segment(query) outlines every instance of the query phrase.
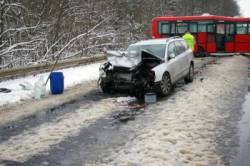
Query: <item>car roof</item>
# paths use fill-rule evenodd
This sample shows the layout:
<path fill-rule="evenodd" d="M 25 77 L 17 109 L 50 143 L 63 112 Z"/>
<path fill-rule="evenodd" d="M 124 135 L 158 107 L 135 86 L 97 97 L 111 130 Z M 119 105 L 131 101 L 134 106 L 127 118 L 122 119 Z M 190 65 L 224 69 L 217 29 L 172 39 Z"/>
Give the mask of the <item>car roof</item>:
<path fill-rule="evenodd" d="M 177 39 L 179 40 L 183 38 L 180 37 L 173 37 L 169 38 L 165 38 L 157 39 L 152 39 L 140 41 L 134 44 L 131 44 L 135 46 L 145 45 L 149 45 L 162 44 L 168 44 L 166 43 L 172 40 Z"/>

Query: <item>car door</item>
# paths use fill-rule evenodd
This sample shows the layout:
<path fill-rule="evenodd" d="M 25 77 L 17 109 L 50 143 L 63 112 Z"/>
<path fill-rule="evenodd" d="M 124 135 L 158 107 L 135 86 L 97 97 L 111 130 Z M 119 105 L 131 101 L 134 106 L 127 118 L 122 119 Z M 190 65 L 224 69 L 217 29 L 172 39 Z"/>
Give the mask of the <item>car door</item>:
<path fill-rule="evenodd" d="M 181 78 L 185 75 L 185 72 L 187 64 L 187 58 L 185 50 L 186 52 L 186 50 L 184 46 L 181 42 L 182 41 L 175 41 L 176 50 L 177 54 L 176 58 L 178 62 L 177 61 L 178 67 L 177 74 L 176 78 L 177 80 Z"/>
<path fill-rule="evenodd" d="M 180 41 L 182 45 L 184 50 L 183 55 L 184 53 L 184 73 L 183 73 L 185 77 L 187 74 L 188 74 L 191 60 L 192 56 L 192 50 L 191 52 L 188 46 L 185 41 Z"/>
<path fill-rule="evenodd" d="M 179 70 L 180 65 L 181 65 L 179 61 L 178 60 L 178 55 L 176 46 L 174 41 L 168 44 L 167 51 L 166 61 L 167 65 L 167 70 L 170 74 L 172 83 L 176 82 L 178 78 Z M 170 58 L 171 53 L 172 54 L 174 54 L 174 58 Z"/>

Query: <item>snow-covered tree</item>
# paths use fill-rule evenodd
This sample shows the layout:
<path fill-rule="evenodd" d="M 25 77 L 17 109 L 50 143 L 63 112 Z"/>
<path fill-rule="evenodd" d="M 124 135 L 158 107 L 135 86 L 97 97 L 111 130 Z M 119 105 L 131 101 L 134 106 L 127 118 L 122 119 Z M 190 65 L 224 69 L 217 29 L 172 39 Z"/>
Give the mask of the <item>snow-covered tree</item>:
<path fill-rule="evenodd" d="M 239 14 L 238 6 L 235 0 L 141 0 L 52 0 L 0 0 L 0 68 L 23 66 L 29 64 L 46 62 L 55 60 L 56 56 L 60 55 L 62 59 L 93 55 L 102 52 L 103 48 L 112 49 L 119 49 L 124 48 L 132 42 L 150 37 L 151 20 L 156 16 L 169 15 L 177 16 L 178 15 L 195 15 L 205 13 L 234 16 Z"/>

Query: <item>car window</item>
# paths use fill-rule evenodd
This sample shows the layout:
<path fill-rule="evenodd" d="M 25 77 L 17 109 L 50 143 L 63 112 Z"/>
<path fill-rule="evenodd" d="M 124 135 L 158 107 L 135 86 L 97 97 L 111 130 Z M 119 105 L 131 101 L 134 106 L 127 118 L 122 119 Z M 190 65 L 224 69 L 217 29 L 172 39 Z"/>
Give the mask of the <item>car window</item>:
<path fill-rule="evenodd" d="M 169 44 L 168 49 L 168 56 L 171 54 L 175 54 L 173 55 L 177 56 L 176 49 L 176 47 L 174 43 L 173 42 Z"/>
<path fill-rule="evenodd" d="M 182 41 L 175 41 L 176 50 L 177 54 L 177 56 L 183 53 L 184 51 L 185 53 L 186 48 L 185 50 L 185 46 L 180 42 Z"/>
<path fill-rule="evenodd" d="M 183 46 L 186 52 L 187 49 L 188 51 L 188 46 L 186 42 L 184 40 L 182 41 L 181 42 L 181 43 Z"/>

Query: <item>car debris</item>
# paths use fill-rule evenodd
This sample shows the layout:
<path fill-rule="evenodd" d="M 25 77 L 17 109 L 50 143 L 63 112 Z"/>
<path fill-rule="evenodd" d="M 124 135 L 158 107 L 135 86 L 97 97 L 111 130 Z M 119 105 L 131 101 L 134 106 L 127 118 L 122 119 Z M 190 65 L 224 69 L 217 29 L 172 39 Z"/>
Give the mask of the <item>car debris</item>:
<path fill-rule="evenodd" d="M 147 93 L 144 95 L 144 99 L 145 103 L 149 104 L 156 103 L 157 99 L 156 93 L 150 92 L 152 93 Z"/>
<path fill-rule="evenodd" d="M 27 82 L 22 82 L 24 83 L 20 83 L 19 86 L 24 90 L 32 90 L 33 86 L 31 83 Z"/>

